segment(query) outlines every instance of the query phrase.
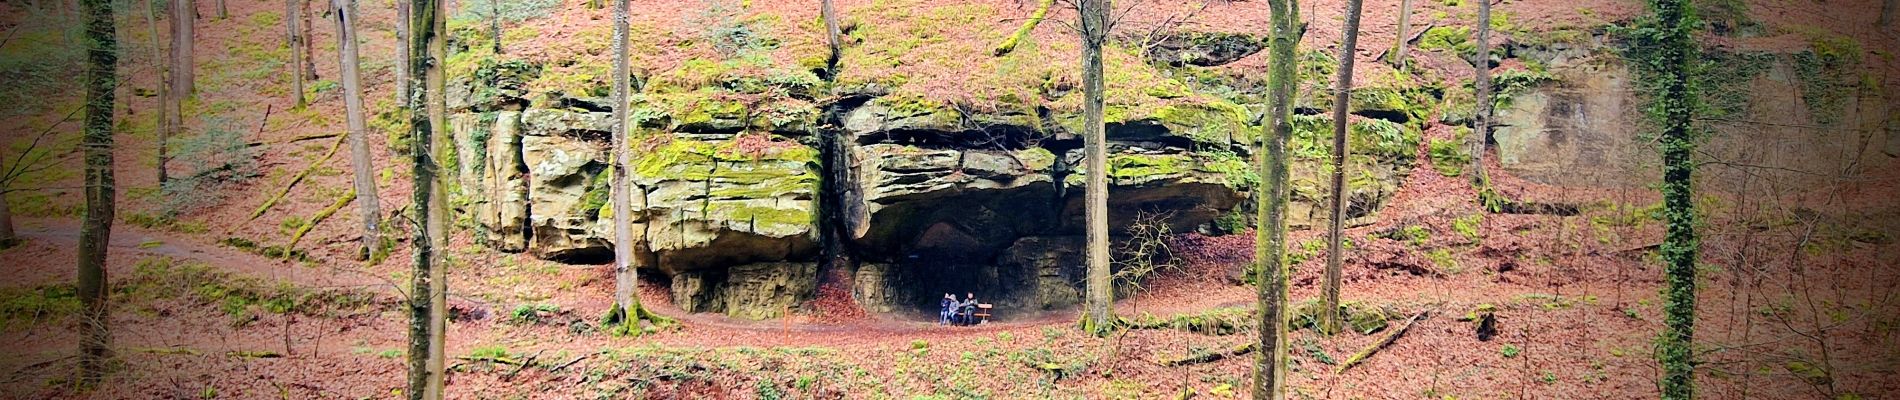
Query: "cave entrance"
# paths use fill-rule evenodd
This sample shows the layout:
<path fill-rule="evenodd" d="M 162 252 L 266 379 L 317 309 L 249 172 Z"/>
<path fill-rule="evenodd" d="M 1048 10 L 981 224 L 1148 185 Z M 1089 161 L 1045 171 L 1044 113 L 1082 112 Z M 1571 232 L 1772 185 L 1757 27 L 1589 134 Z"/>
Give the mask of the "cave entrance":
<path fill-rule="evenodd" d="M 993 320 L 1005 321 L 1032 318 L 1045 310 L 1072 305 L 1078 296 L 1075 284 L 1080 282 L 1066 278 L 1079 278 L 1079 274 L 1063 273 L 1062 263 L 1073 261 L 1064 255 L 1079 255 L 1067 240 L 1053 240 L 1044 237 L 983 239 L 983 235 L 973 234 L 952 220 L 927 225 L 911 242 L 905 255 L 888 265 L 892 312 L 927 320 L 935 320 L 944 294 L 953 294 L 961 301 L 973 293 L 980 302 L 995 305 Z"/>

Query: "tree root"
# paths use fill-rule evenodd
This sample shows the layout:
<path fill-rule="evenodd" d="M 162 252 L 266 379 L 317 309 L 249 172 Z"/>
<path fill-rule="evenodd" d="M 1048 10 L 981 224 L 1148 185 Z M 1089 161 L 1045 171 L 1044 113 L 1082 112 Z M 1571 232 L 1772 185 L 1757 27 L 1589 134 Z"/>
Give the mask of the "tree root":
<path fill-rule="evenodd" d="M 275 195 L 269 199 L 257 209 L 248 217 L 247 221 L 253 221 L 262 215 L 284 199 L 291 190 L 304 179 L 317 167 L 328 161 L 337 153 L 347 136 L 339 135 L 329 150 L 322 157 L 308 165 L 299 173 Z"/>
<path fill-rule="evenodd" d="M 1383 338 L 1374 344 L 1362 350 L 1349 358 L 1344 362 L 1335 370 L 1335 374 L 1341 373 L 1362 362 L 1373 355 L 1377 352 L 1393 343 L 1402 335 L 1417 321 L 1423 318 L 1429 311 L 1421 311 L 1410 318 L 1397 329 L 1390 332 Z"/>

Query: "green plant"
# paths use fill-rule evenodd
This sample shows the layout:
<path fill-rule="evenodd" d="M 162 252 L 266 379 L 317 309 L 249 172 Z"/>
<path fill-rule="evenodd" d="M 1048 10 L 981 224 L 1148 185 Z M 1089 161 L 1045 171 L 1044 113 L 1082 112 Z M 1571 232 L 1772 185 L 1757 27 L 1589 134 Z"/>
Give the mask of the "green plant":
<path fill-rule="evenodd" d="M 1473 214 L 1466 216 L 1457 218 L 1453 220 L 1453 230 L 1461 235 L 1468 241 L 1476 244 L 1482 240 L 1480 229 L 1484 216 L 1483 214 Z"/>
<path fill-rule="evenodd" d="M 1508 358 L 1513 358 L 1517 356 L 1521 353 L 1521 349 L 1514 345 L 1510 344 L 1506 344 L 1501 347 L 1500 351 L 1503 357 Z"/>
<path fill-rule="evenodd" d="M 1440 248 L 1427 253 L 1426 258 L 1430 261 L 1441 271 L 1447 274 L 1455 274 L 1462 271 L 1461 265 L 1457 261 L 1449 249 L 1444 249 Z"/>
<path fill-rule="evenodd" d="M 256 163 L 255 152 L 246 139 L 225 119 L 213 116 L 203 118 L 203 132 L 193 136 L 173 138 L 169 144 L 172 152 L 171 166 L 187 173 L 173 177 L 161 187 L 163 215 L 168 217 L 221 203 L 226 190 L 261 175 Z"/>
<path fill-rule="evenodd" d="M 540 323 L 549 315 L 556 314 L 562 311 L 559 307 L 551 304 L 520 304 L 510 314 L 508 321 L 518 325 L 524 325 Z"/>
<path fill-rule="evenodd" d="M 1433 139 L 1429 141 L 1428 154 L 1431 160 L 1433 168 L 1441 174 L 1448 177 L 1455 177 L 1461 175 L 1465 167 L 1470 161 L 1470 155 L 1466 153 L 1464 149 L 1465 139 L 1472 130 L 1467 127 L 1460 126 L 1456 129 L 1456 133 L 1453 138 L 1445 140 Z"/>

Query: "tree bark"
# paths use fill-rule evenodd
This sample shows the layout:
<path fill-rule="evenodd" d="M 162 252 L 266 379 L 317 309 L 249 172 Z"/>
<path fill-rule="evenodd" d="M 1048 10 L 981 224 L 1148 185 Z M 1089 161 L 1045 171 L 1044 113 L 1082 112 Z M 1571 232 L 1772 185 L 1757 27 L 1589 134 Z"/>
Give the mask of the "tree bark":
<path fill-rule="evenodd" d="M 13 223 L 10 208 L 5 198 L 6 191 L 4 187 L 0 187 L 0 249 L 5 249 L 10 248 L 20 243 L 18 236 Z M 4 166 L 0 166 L 0 170 L 4 170 Z"/>
<path fill-rule="evenodd" d="M 1257 318 L 1259 338 L 1253 371 L 1253 398 L 1258 399 L 1285 399 L 1287 356 L 1286 344 L 1288 272 L 1284 262 L 1287 204 L 1289 193 L 1286 145 L 1292 134 L 1291 118 L 1297 75 L 1297 46 L 1303 33 L 1297 0 L 1268 0 L 1273 35 L 1269 40 L 1269 78 L 1273 85 L 1269 89 L 1269 136 L 1264 142 L 1264 156 L 1258 157 L 1260 172 L 1268 186 L 1258 198 L 1264 203 L 1257 207 L 1256 251 L 1258 300 Z"/>
<path fill-rule="evenodd" d="M 829 52 L 827 60 L 827 80 L 835 79 L 839 62 L 841 58 L 842 42 L 840 29 L 832 0 L 822 0 L 820 6 L 821 17 L 824 21 Z"/>
<path fill-rule="evenodd" d="M 376 252 L 380 246 L 380 236 L 381 210 L 372 162 L 366 136 L 365 110 L 362 100 L 362 87 L 359 76 L 360 62 L 355 23 L 357 18 L 355 0 L 332 0 L 332 13 L 337 25 L 339 67 L 344 93 L 351 159 L 360 218 L 363 223 L 362 244 L 362 256 L 366 259 Z"/>
<path fill-rule="evenodd" d="M 489 2 L 491 15 L 490 22 L 491 33 L 493 37 L 492 52 L 498 55 L 503 53 L 502 38 L 503 34 L 502 25 L 502 17 L 500 9 L 501 0 L 490 0 Z"/>
<path fill-rule="evenodd" d="M 1693 173 L 1696 165 L 1692 157 L 1696 147 L 1694 119 L 1698 101 L 1689 68 L 1700 59 L 1693 34 L 1696 28 L 1689 23 L 1691 5 L 1688 0 L 1656 0 L 1650 5 L 1657 25 L 1653 38 L 1655 49 L 1644 64 L 1654 68 L 1651 78 L 1660 90 L 1653 102 L 1651 117 L 1660 119 L 1663 172 L 1662 196 L 1664 201 L 1666 231 L 1660 253 L 1665 264 L 1664 313 L 1665 325 L 1657 346 L 1657 357 L 1664 370 L 1661 385 L 1662 399 L 1690 399 L 1694 397 L 1695 350 L 1693 337 L 1695 320 L 1698 240 L 1696 229 L 1696 209 L 1693 193 Z"/>
<path fill-rule="evenodd" d="M 1110 0 L 1083 0 L 1078 3 L 1083 50 L 1084 132 L 1086 167 L 1085 204 L 1086 212 L 1086 318 L 1083 328 L 1093 334 L 1102 335 L 1113 329 L 1114 318 L 1112 314 L 1113 290 L 1109 263 L 1107 207 L 1108 190 L 1105 133 L 1105 92 L 1102 49 L 1108 39 Z"/>
<path fill-rule="evenodd" d="M 1401 0 L 1399 8 L 1397 40 L 1395 51 L 1393 55 L 1392 64 L 1401 71 L 1407 70 L 1408 63 L 1407 58 L 1409 50 L 1409 43 L 1408 36 L 1410 28 L 1411 0 Z"/>
<path fill-rule="evenodd" d="M 285 20 L 287 36 L 287 49 L 291 56 L 290 68 L 292 72 L 290 78 L 293 82 L 292 95 L 294 99 L 293 106 L 296 110 L 307 107 L 304 84 L 305 73 L 302 69 L 306 66 L 302 59 L 304 55 L 300 50 L 302 48 L 301 43 L 304 39 L 298 26 L 300 22 L 299 11 L 297 4 L 298 0 L 286 0 Z"/>
<path fill-rule="evenodd" d="M 1490 73 L 1490 45 L 1489 40 L 1491 13 L 1491 0 L 1479 0 L 1479 13 L 1476 32 L 1476 53 L 1471 60 L 1474 67 L 1474 84 L 1477 110 L 1473 122 L 1474 135 L 1469 139 L 1467 146 L 1471 156 L 1468 168 L 1471 172 L 1473 185 L 1483 194 L 1489 190 L 1488 174 L 1484 167 L 1485 150 L 1489 135 L 1494 103 Z"/>
<path fill-rule="evenodd" d="M 442 242 L 441 210 L 437 206 L 443 202 L 437 176 L 435 121 L 434 93 L 439 86 L 438 42 L 441 11 L 439 0 L 412 0 L 412 12 L 408 23 L 413 33 L 406 44 L 410 58 L 405 60 L 413 70 L 427 71 L 421 75 L 412 75 L 407 83 L 413 95 L 407 98 L 405 110 L 409 117 L 413 163 L 414 187 L 412 197 L 419 221 L 412 243 L 415 247 L 414 266 L 411 277 L 409 340 L 407 396 L 413 400 L 440 399 L 443 376 L 441 337 L 445 322 L 445 286 L 442 268 L 436 265 L 438 245 Z"/>
<path fill-rule="evenodd" d="M 229 15 L 227 4 L 227 0 L 216 0 L 217 18 L 221 20 L 224 19 L 228 19 Z"/>
<path fill-rule="evenodd" d="M 612 139 L 615 164 L 612 170 L 611 203 L 615 236 L 614 241 L 615 309 L 619 310 L 619 321 L 626 328 L 638 328 L 640 306 L 635 291 L 637 283 L 637 271 L 633 268 L 634 239 L 631 223 L 631 183 L 628 175 L 632 164 L 629 138 L 628 99 L 631 84 L 630 77 L 628 40 L 630 0 L 615 0 L 613 14 L 614 76 L 612 92 L 614 121 Z"/>
<path fill-rule="evenodd" d="M 195 35 L 194 28 L 196 11 L 195 0 L 172 0 L 172 66 L 171 71 L 172 87 L 171 96 L 181 99 L 191 98 L 195 92 L 195 72 L 194 49 Z"/>
<path fill-rule="evenodd" d="M 399 107 L 406 107 L 409 103 L 411 67 L 409 62 L 411 55 L 408 43 L 410 43 L 410 28 L 408 23 L 411 19 L 411 11 L 410 0 L 395 0 L 395 6 L 396 18 L 398 22 L 395 26 L 395 37 L 400 44 L 396 46 L 397 50 L 394 81 L 395 81 L 396 103 Z"/>
<path fill-rule="evenodd" d="M 1328 260 L 1324 275 L 1323 290 L 1324 300 L 1319 322 L 1320 330 L 1328 335 L 1338 332 L 1340 327 L 1339 314 L 1341 272 L 1343 260 L 1342 235 L 1343 221 L 1345 217 L 1345 161 L 1349 154 L 1348 144 L 1349 126 L 1349 107 L 1358 32 L 1364 0 L 1348 0 L 1343 38 L 1339 58 L 1340 66 L 1336 83 L 1333 122 L 1333 148 L 1330 201 L 1331 213 L 1329 228 Z"/>
<path fill-rule="evenodd" d="M 309 7 L 312 0 L 295 0 L 299 8 L 299 15 L 302 19 L 299 26 L 301 30 L 299 37 L 299 42 L 302 46 L 304 67 L 305 79 L 309 81 L 314 81 L 319 79 L 314 62 L 313 41 L 313 25 L 314 15 Z"/>
<path fill-rule="evenodd" d="M 79 363 L 81 385 L 88 387 L 95 386 L 103 379 L 111 341 L 107 308 L 108 292 L 106 262 L 115 210 L 115 183 L 113 173 L 112 133 L 116 101 L 118 54 L 112 2 L 108 0 L 81 0 L 81 7 L 86 16 L 86 35 L 88 66 L 86 73 L 86 111 L 83 143 L 85 162 L 84 196 L 86 209 L 78 243 L 76 294 L 82 303 L 82 333 Z M 189 21 L 189 14 L 179 13 L 175 18 Z"/>
<path fill-rule="evenodd" d="M 161 45 L 159 31 L 156 20 L 156 0 L 148 0 L 145 4 L 146 8 L 145 17 L 148 27 L 148 33 L 154 56 L 154 64 L 158 69 L 159 83 L 156 90 L 160 111 L 156 117 L 157 151 L 157 164 L 156 169 L 157 181 L 161 190 L 169 180 L 167 166 L 170 159 L 167 146 L 170 137 L 174 136 L 174 130 L 180 119 L 179 110 L 171 98 L 169 86 L 173 84 L 168 67 L 179 55 L 175 46 L 172 53 L 167 53 Z M 166 54 L 167 61 L 156 60 L 158 54 Z"/>
<path fill-rule="evenodd" d="M 430 32 L 426 36 L 428 61 L 422 70 L 427 87 L 423 96 L 427 103 L 430 136 L 425 139 L 434 143 L 429 163 L 432 170 L 428 181 L 431 193 L 426 220 L 433 248 L 447 249 L 448 198 L 439 168 L 441 164 L 435 160 L 448 158 L 453 148 L 447 122 L 445 62 L 447 58 L 446 43 L 446 4 L 440 0 L 432 0 Z M 435 400 L 443 399 L 446 376 L 446 328 L 448 312 L 446 266 L 438 250 L 430 272 L 430 292 L 431 328 L 429 340 L 430 350 L 428 366 L 431 377 L 425 395 Z"/>

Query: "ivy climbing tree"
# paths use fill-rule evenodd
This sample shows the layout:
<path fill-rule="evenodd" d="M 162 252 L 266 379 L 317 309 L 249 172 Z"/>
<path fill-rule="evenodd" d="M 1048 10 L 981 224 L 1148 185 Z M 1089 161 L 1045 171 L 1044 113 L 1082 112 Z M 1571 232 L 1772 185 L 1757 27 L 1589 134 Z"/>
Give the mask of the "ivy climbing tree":
<path fill-rule="evenodd" d="M 1663 177 L 1661 191 L 1663 196 L 1666 231 L 1660 251 L 1665 270 L 1665 285 L 1663 292 L 1664 329 L 1656 344 L 1655 354 L 1664 371 L 1660 386 L 1663 399 L 1692 399 L 1694 394 L 1694 333 L 1698 242 L 1693 187 L 1694 162 L 1692 158 L 1699 136 L 1694 120 L 1699 105 L 1698 91 L 1692 78 L 1702 62 L 1694 35 L 1699 26 L 1690 0 L 1649 0 L 1649 13 L 1621 32 L 1629 41 L 1627 56 L 1637 71 L 1646 100 L 1645 114 L 1657 130 L 1662 159 Z"/>

